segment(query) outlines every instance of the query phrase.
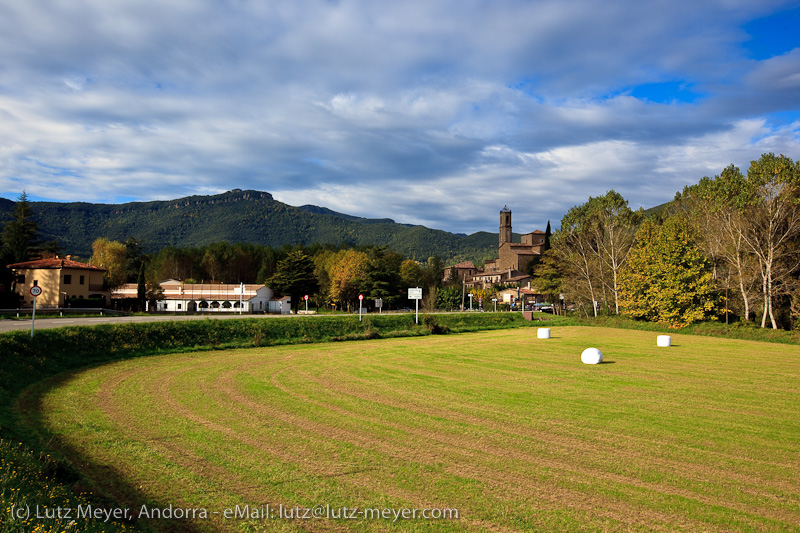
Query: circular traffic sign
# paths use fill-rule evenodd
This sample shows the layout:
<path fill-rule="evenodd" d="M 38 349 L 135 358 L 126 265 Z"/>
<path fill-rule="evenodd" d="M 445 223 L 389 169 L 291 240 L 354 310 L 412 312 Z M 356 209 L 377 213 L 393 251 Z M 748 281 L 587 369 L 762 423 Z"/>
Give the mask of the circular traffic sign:
<path fill-rule="evenodd" d="M 307 301 L 308 301 L 309 297 L 308 295 L 304 295 L 304 300 Z"/>
<path fill-rule="evenodd" d="M 38 286 L 34 286 L 30 288 L 30 294 L 35 297 L 38 297 L 42 292 L 42 288 Z"/>
<path fill-rule="evenodd" d="M 360 294 L 359 296 L 359 300 L 363 300 L 363 294 Z"/>

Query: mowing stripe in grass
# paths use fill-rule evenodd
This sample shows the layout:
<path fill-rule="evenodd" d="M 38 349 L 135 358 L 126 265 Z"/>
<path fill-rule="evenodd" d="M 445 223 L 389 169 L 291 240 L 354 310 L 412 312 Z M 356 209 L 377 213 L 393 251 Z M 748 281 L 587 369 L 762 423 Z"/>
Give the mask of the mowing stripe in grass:
<path fill-rule="evenodd" d="M 43 393 L 32 423 L 42 416 L 42 431 L 54 434 L 67 450 L 80 450 L 90 476 L 102 477 L 103 466 L 123 472 L 130 487 L 109 487 L 114 496 L 225 507 L 238 503 L 461 508 L 463 521 L 410 521 L 393 526 L 384 522 L 314 522 L 311 529 L 397 530 L 529 529 L 542 530 L 800 530 L 800 423 L 796 420 L 800 399 L 800 347 L 675 335 L 673 349 L 658 349 L 651 333 L 593 328 L 553 328 L 554 339 L 538 340 L 532 329 L 450 336 L 254 349 L 128 361 L 89 370 Z M 595 344 L 612 363 L 593 366 L 579 364 L 581 349 Z M 212 528 L 234 530 L 242 524 L 218 520 Z"/>

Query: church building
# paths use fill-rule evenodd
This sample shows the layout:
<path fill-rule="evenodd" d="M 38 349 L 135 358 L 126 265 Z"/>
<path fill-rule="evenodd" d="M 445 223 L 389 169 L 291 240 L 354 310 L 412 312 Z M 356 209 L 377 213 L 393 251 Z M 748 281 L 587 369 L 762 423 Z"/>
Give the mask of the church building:
<path fill-rule="evenodd" d="M 485 287 L 500 283 L 510 283 L 522 286 L 526 283 L 530 285 L 530 277 L 527 272 L 531 262 L 544 253 L 545 247 L 546 233 L 538 230 L 521 235 L 519 244 L 512 242 L 512 234 L 511 211 L 506 205 L 500 212 L 500 219 L 498 257 L 493 260 L 486 261 L 482 270 L 477 269 L 469 276 L 462 277 L 467 285 L 480 286 Z M 460 264 L 446 269 L 454 269 L 461 273 Z"/>
<path fill-rule="evenodd" d="M 516 271 L 518 275 L 526 272 L 532 260 L 544 253 L 545 239 L 545 232 L 538 230 L 521 235 L 521 243 L 512 242 L 511 210 L 506 206 L 500 212 L 499 244 L 498 251 L 498 258 L 492 261 L 487 261 L 484 268 L 485 272 L 501 272 Z"/>

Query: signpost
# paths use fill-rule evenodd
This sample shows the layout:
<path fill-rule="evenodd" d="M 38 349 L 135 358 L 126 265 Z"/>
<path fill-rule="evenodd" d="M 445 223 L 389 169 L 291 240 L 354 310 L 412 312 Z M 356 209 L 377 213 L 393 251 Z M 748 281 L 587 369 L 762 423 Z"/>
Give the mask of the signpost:
<path fill-rule="evenodd" d="M 494 312 L 497 312 L 497 303 L 498 299 L 497 298 L 493 298 L 492 300 L 494 303 Z"/>
<path fill-rule="evenodd" d="M 382 313 L 382 298 L 376 298 L 375 301 L 375 307 L 379 309 L 379 313 Z"/>
<path fill-rule="evenodd" d="M 34 286 L 30 288 L 30 293 L 33 297 L 32 323 L 31 326 L 31 337 L 35 336 L 34 335 L 35 314 L 36 308 L 36 303 L 37 297 L 42 294 L 42 288 L 38 286 Z"/>
<path fill-rule="evenodd" d="M 308 303 L 309 297 L 308 295 L 304 295 L 305 304 L 306 310 L 305 308 L 306 314 L 308 314 Z"/>
<path fill-rule="evenodd" d="M 419 315 L 419 302 L 422 298 L 422 288 L 408 288 L 408 298 L 415 300 L 416 318 L 415 317 L 416 324 L 419 324 L 418 313 Z"/>
<path fill-rule="evenodd" d="M 473 299 L 473 293 L 469 293 L 468 296 L 469 296 L 470 306 L 469 310 L 472 311 L 473 309 L 472 305 Z"/>
<path fill-rule="evenodd" d="M 362 319 L 362 308 L 363 298 L 363 294 L 359 294 L 359 320 L 361 323 Z"/>

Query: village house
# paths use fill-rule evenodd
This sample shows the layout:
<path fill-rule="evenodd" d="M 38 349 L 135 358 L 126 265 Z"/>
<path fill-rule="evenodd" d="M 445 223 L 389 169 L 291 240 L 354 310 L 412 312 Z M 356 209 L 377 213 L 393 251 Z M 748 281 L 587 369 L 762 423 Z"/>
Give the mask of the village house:
<path fill-rule="evenodd" d="M 31 287 L 36 286 L 41 287 L 42 291 L 41 295 L 37 297 L 36 303 L 38 308 L 54 308 L 67 307 L 71 300 L 78 300 L 92 298 L 100 299 L 102 307 L 107 305 L 107 294 L 103 289 L 103 277 L 105 269 L 73 260 L 68 254 L 65 258 L 42 259 L 6 265 L 13 272 L 14 280 L 14 290 L 22 299 L 22 307 L 32 307 L 34 298 L 30 294 Z"/>
<path fill-rule="evenodd" d="M 448 282 L 455 279 L 463 281 L 475 275 L 479 270 L 474 265 L 472 261 L 465 261 L 458 264 L 446 267 L 444 273 L 444 281 Z"/>
<path fill-rule="evenodd" d="M 288 314 L 291 309 L 291 297 L 276 297 L 273 290 L 261 284 L 188 284 L 179 280 L 171 279 L 160 282 L 162 296 L 157 302 L 154 311 L 184 313 L 204 312 L 237 313 L 265 313 Z M 137 298 L 137 284 L 131 283 L 119 286 L 112 291 L 111 298 L 117 300 Z"/>

